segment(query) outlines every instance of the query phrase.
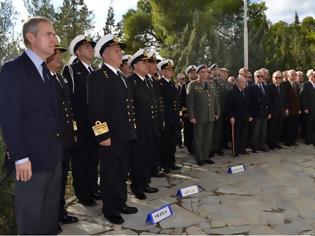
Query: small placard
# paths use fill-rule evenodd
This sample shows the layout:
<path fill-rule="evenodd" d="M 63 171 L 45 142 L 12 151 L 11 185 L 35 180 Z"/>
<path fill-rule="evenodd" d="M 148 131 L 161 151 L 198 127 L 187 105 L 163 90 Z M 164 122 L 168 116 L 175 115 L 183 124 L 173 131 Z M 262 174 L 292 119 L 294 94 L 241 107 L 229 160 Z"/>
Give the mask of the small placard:
<path fill-rule="evenodd" d="M 150 224 L 155 224 L 173 215 L 173 214 L 170 204 L 163 206 L 160 208 L 148 214 L 146 222 Z"/>
<path fill-rule="evenodd" d="M 177 192 L 177 196 L 184 197 L 189 196 L 195 194 L 199 192 L 199 188 L 198 185 L 194 185 L 192 186 L 186 187 L 178 190 Z"/>
<path fill-rule="evenodd" d="M 243 172 L 245 171 L 245 166 L 243 165 L 236 165 L 238 166 L 233 166 L 229 167 L 227 172 L 231 174 Z"/>

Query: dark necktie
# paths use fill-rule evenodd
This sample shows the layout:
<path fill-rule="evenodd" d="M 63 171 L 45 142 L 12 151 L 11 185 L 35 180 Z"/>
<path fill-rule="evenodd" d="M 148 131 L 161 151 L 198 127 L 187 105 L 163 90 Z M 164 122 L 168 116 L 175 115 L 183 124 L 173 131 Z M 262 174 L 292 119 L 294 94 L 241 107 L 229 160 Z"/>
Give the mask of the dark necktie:
<path fill-rule="evenodd" d="M 92 66 L 88 66 L 89 73 L 90 73 L 94 70 L 90 67 Z"/>
<path fill-rule="evenodd" d="M 263 85 L 261 83 L 259 86 L 263 95 L 265 95 L 265 91 Z"/>
<path fill-rule="evenodd" d="M 280 85 L 277 85 L 277 90 L 280 95 Z"/>
<path fill-rule="evenodd" d="M 126 88 L 127 88 L 127 84 L 123 76 L 120 71 L 117 71 L 117 73 L 118 77 L 122 80 Z"/>
<path fill-rule="evenodd" d="M 207 82 L 204 82 L 204 89 L 207 90 L 208 90 L 208 86 Z"/>
<path fill-rule="evenodd" d="M 149 78 L 149 77 L 146 76 L 145 79 L 146 84 L 148 88 L 152 88 L 153 87 L 151 82 Z"/>
<path fill-rule="evenodd" d="M 44 62 L 40 65 L 42 65 L 42 72 L 43 80 L 44 82 L 48 82 L 50 78 L 49 73 L 50 75 L 50 72 L 47 66 L 46 62 Z"/>

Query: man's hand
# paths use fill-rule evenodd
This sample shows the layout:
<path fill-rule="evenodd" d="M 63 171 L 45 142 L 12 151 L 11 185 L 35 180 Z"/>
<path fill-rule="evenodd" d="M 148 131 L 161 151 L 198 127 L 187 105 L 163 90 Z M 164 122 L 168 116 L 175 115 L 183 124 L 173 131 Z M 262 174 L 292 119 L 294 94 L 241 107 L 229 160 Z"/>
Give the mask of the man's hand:
<path fill-rule="evenodd" d="M 236 118 L 232 117 L 228 120 L 230 120 L 231 125 L 234 125 L 235 121 L 235 119 Z"/>
<path fill-rule="evenodd" d="M 271 117 L 271 114 L 268 114 L 267 119 L 271 119 L 272 115 Z"/>
<path fill-rule="evenodd" d="M 287 109 L 285 109 L 285 115 L 288 116 L 289 114 L 289 110 Z"/>
<path fill-rule="evenodd" d="M 253 121 L 253 117 L 249 117 L 249 122 L 252 122 Z"/>
<path fill-rule="evenodd" d="M 197 119 L 193 118 L 189 120 L 191 121 L 190 122 L 194 124 L 196 124 L 196 120 Z"/>
<path fill-rule="evenodd" d="M 21 181 L 26 182 L 30 180 L 32 176 L 32 168 L 31 163 L 29 160 L 23 163 L 15 165 L 16 173 L 16 179 L 17 181 Z"/>
<path fill-rule="evenodd" d="M 217 120 L 219 119 L 219 116 L 217 115 L 214 116 L 216 121 Z"/>
<path fill-rule="evenodd" d="M 111 146 L 111 138 L 107 139 L 99 143 L 101 146 L 105 146 L 106 147 Z"/>
<path fill-rule="evenodd" d="M 306 109 L 305 108 L 304 113 L 308 114 L 308 109 Z"/>

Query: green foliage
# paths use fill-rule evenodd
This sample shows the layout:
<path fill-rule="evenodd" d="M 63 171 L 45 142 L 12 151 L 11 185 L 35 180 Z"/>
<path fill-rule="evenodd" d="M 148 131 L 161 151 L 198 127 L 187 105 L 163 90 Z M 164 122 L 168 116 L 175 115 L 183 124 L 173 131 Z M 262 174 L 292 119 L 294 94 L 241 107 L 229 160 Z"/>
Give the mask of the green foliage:
<path fill-rule="evenodd" d="M 53 21 L 55 20 L 56 16 L 55 8 L 54 7 L 51 2 L 51 0 L 24 0 L 24 4 L 30 16 L 44 16 Z"/>
<path fill-rule="evenodd" d="M 13 191 L 13 185 L 11 176 L 3 166 L 5 154 L 5 148 L 3 140 L 1 134 L 1 129 L 0 131 L 0 204 L 0 233 L 1 235 L 6 234 L 16 234 L 17 232 L 15 220 L 14 198 Z"/>
<path fill-rule="evenodd" d="M 103 27 L 104 35 L 110 33 L 114 33 L 115 27 L 114 11 L 113 7 L 109 7 L 107 14 L 107 16 L 104 28 Z"/>
<path fill-rule="evenodd" d="M 14 57 L 20 53 L 19 41 L 13 37 L 13 29 L 15 22 L 15 17 L 16 13 L 13 7 L 12 2 L 11 0 L 7 1 L 4 1 L 0 2 L 0 56 L 1 54 L 0 61 L 0 67 L 8 60 Z"/>

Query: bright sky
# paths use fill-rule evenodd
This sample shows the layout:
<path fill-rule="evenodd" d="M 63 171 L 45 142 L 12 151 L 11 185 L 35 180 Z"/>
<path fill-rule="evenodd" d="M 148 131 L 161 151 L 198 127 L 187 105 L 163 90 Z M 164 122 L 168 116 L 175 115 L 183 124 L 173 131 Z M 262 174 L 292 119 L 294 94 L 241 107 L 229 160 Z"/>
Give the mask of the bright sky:
<path fill-rule="evenodd" d="M 296 10 L 299 15 L 301 20 L 306 16 L 310 16 L 315 17 L 315 0 L 253 0 L 253 2 L 258 2 L 265 1 L 268 8 L 266 13 L 269 20 L 274 23 L 280 20 L 290 23 L 294 22 L 294 15 Z M 95 30 L 101 32 L 105 22 L 108 8 L 111 3 L 114 8 L 115 17 L 117 22 L 121 19 L 123 14 L 127 12 L 130 8 L 136 9 L 137 0 L 84 0 L 90 10 L 94 12 L 95 18 L 94 17 Z M 24 5 L 23 0 L 13 0 L 14 7 L 18 13 L 16 29 L 15 28 L 16 33 L 20 33 L 22 24 L 21 21 L 27 17 L 27 13 Z M 63 0 L 53 0 L 56 7 L 60 6 Z"/>
<path fill-rule="evenodd" d="M 122 15 L 126 13 L 130 9 L 136 9 L 137 3 L 138 0 L 84 0 L 88 7 L 94 14 L 94 23 L 96 32 L 101 32 L 106 20 L 107 12 L 108 9 L 111 3 L 114 9 L 116 23 L 122 19 Z M 23 0 L 13 0 L 13 3 L 18 14 L 15 31 L 18 33 L 21 31 L 22 24 L 22 20 L 27 18 L 28 14 L 25 8 Z M 62 5 L 62 0 L 52 0 L 56 10 Z"/>

